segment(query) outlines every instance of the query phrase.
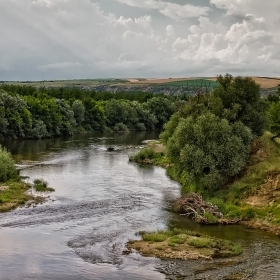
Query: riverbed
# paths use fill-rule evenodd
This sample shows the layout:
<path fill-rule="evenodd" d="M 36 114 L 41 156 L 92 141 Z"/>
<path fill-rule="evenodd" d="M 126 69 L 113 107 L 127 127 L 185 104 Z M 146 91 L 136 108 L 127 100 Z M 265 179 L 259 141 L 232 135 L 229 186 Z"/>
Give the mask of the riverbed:
<path fill-rule="evenodd" d="M 82 135 L 69 138 L 60 139 L 12 141 L 4 143 L 12 153 L 23 176 L 28 176 L 31 183 L 36 178 L 46 180 L 56 192 L 47 194 L 47 200 L 44 204 L 25 207 L 0 215 L 0 279 L 145 279 L 280 279 L 280 238 L 264 232 L 240 226 L 200 226 L 170 211 L 170 205 L 180 194 L 180 185 L 168 178 L 164 169 L 157 167 L 142 167 L 128 161 L 128 156 L 140 149 L 142 140 L 157 138 L 157 133 L 139 133 Z M 136 233 L 141 230 L 167 229 L 169 227 L 181 227 L 199 231 L 214 236 L 233 240 L 240 243 L 244 248 L 244 252 L 241 256 L 223 260 L 182 262 L 178 261 L 163 261 L 153 258 L 145 258 L 134 252 L 128 255 L 124 254 L 125 244 L 128 240 L 137 238 Z M 114 147 L 114 151 L 108 151 L 107 147 Z"/>

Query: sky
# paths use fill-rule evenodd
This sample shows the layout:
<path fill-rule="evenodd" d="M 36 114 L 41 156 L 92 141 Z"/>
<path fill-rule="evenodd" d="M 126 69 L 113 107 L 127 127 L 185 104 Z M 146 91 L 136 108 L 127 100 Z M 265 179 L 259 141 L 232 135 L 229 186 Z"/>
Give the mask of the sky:
<path fill-rule="evenodd" d="M 117 0 L 0 0 L 0 81 L 78 79 L 111 78 L 158 78 L 215 76 L 222 74 L 280 77 L 280 0 Z"/>

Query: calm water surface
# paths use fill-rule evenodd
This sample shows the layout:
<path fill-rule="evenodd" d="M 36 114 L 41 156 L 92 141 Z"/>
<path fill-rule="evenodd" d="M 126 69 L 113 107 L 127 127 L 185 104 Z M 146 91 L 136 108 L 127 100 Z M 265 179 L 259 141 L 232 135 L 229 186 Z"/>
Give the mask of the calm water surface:
<path fill-rule="evenodd" d="M 56 191 L 50 194 L 47 202 L 39 206 L 18 209 L 9 213 L 0 214 L 0 279 L 144 279 L 178 279 L 226 279 L 280 279 L 280 239 L 266 233 L 238 226 L 224 227 L 202 227 L 168 211 L 171 202 L 180 195 L 180 186 L 166 176 L 165 170 L 157 167 L 141 167 L 128 161 L 128 156 L 138 150 L 142 140 L 158 138 L 156 134 L 142 133 L 111 135 L 91 135 L 68 138 L 31 141 L 12 141 L 6 144 L 11 151 L 21 170 L 21 175 L 29 176 L 30 183 L 36 178 L 45 179 Z M 128 240 L 136 238 L 135 233 L 140 230 L 149 230 L 162 229 L 175 226 L 194 229 L 211 235 L 234 240 L 241 243 L 245 249 L 241 257 L 224 260 L 181 262 L 165 262 L 152 258 L 144 258 L 136 253 L 127 256 L 122 253 Z M 116 150 L 112 152 L 107 151 L 107 146 L 113 146 Z"/>

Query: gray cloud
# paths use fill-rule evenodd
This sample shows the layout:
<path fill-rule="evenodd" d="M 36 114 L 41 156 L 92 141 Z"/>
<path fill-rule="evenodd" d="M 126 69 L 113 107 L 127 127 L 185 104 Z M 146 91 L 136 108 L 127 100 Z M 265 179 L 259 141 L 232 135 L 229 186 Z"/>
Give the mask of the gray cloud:
<path fill-rule="evenodd" d="M 238 1 L 214 0 L 201 0 L 196 6 L 194 1 L 118 0 L 107 0 L 112 6 L 96 0 L 0 0 L 0 23 L 1 29 L 0 52 L 0 80 L 29 80 L 114 77 L 163 77 L 216 75 L 222 73 L 279 76 L 279 66 L 280 52 L 278 48 L 280 37 L 278 30 L 279 22 L 280 4 L 275 0 L 265 3 L 259 0 Z"/>

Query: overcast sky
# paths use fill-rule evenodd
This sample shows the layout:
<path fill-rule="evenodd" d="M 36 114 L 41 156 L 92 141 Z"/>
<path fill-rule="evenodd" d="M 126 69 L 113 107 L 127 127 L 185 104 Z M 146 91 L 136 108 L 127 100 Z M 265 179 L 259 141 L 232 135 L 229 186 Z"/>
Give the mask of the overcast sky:
<path fill-rule="evenodd" d="M 227 73 L 239 75 L 280 76 L 280 0 L 127 0 L 0 0 L 0 80 L 35 80 L 90 78 L 175 77 L 210 76 Z"/>

